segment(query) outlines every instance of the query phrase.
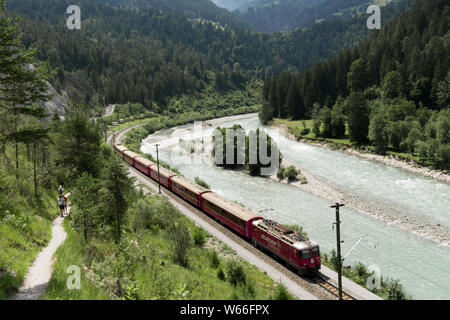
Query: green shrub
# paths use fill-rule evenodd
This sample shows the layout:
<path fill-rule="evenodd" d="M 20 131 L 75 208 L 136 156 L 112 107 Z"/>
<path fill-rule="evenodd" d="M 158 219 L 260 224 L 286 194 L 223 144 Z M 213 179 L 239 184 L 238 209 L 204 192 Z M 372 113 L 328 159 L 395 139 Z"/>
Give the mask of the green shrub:
<path fill-rule="evenodd" d="M 148 196 L 143 199 L 139 199 L 129 210 L 128 215 L 130 218 L 131 226 L 134 231 L 146 229 L 151 230 L 165 229 L 176 214 L 176 210 L 166 199 L 156 196 Z"/>
<path fill-rule="evenodd" d="M 284 180 L 285 176 L 285 168 L 281 166 L 280 166 L 277 172 L 277 177 L 279 180 L 280 181 Z"/>
<path fill-rule="evenodd" d="M 225 281 L 225 274 L 221 267 L 220 267 L 217 272 L 217 275 L 219 279 Z"/>
<path fill-rule="evenodd" d="M 201 228 L 197 227 L 193 230 L 192 234 L 193 233 L 194 244 L 199 247 L 201 247 L 205 244 L 206 240 L 206 232 Z"/>
<path fill-rule="evenodd" d="M 210 190 L 211 188 L 206 182 L 198 177 L 195 177 L 195 183 L 196 183 L 201 186 L 205 188 Z"/>
<path fill-rule="evenodd" d="M 215 269 L 220 265 L 220 261 L 218 257 L 217 252 L 214 250 L 213 250 L 210 256 L 210 266 Z"/>
<path fill-rule="evenodd" d="M 291 181 L 295 180 L 300 173 L 299 170 L 297 170 L 295 166 L 292 165 L 285 169 L 285 177 L 289 180 L 287 181 Z"/>
<path fill-rule="evenodd" d="M 279 283 L 276 288 L 275 293 L 274 300 L 288 300 L 292 299 L 292 297 L 285 286 L 281 283 Z"/>
<path fill-rule="evenodd" d="M 180 221 L 175 221 L 177 222 L 172 222 L 167 230 L 168 237 L 171 241 L 173 246 L 173 250 L 174 258 L 175 262 L 184 267 L 187 267 L 188 263 L 188 254 L 192 244 L 191 236 L 187 227 L 184 223 Z"/>
<path fill-rule="evenodd" d="M 246 275 L 243 267 L 240 263 L 235 260 L 231 260 L 227 265 L 227 277 L 229 282 L 234 286 L 235 286 L 241 283 L 245 285 L 246 279 Z"/>
<path fill-rule="evenodd" d="M 308 182 L 306 177 L 305 176 L 301 176 L 299 179 L 299 180 L 301 183 L 302 184 L 307 184 Z"/>

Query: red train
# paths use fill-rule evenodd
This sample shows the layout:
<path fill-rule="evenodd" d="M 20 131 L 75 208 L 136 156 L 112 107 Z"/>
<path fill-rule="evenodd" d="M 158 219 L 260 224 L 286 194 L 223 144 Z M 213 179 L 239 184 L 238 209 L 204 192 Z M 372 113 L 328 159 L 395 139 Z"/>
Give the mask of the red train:
<path fill-rule="evenodd" d="M 253 212 L 206 189 L 175 173 L 160 166 L 160 180 L 162 185 L 190 203 L 247 239 L 255 246 L 263 249 L 279 257 L 301 274 L 305 274 L 309 271 L 320 269 L 321 264 L 319 246 L 305 237 L 274 221 L 268 220 Z M 121 155 L 125 161 L 147 176 L 158 181 L 158 169 L 155 163 L 129 150 L 125 147 L 113 142 L 114 150 Z"/>

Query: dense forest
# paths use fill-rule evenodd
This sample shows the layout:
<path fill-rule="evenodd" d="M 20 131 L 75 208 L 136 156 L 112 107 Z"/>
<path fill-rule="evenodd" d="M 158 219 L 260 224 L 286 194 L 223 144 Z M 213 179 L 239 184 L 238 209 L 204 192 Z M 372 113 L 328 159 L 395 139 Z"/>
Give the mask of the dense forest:
<path fill-rule="evenodd" d="M 224 90 L 230 87 L 230 82 L 235 81 L 237 87 L 245 75 L 240 72 L 253 69 L 259 63 L 265 65 L 264 60 L 270 61 L 271 56 L 263 57 L 271 50 L 265 50 L 266 45 L 262 35 L 257 35 L 251 52 L 241 50 L 245 41 L 253 34 L 249 31 L 234 31 L 222 28 L 212 22 L 200 21 L 192 21 L 179 14 L 147 7 L 137 10 L 115 8 L 90 1 L 82 1 L 83 13 L 83 26 L 81 32 L 72 32 L 65 27 L 65 21 L 61 13 L 70 5 L 70 1 L 60 1 L 24 0 L 11 2 L 9 8 L 30 18 L 22 18 L 20 26 L 24 34 L 23 41 L 26 46 L 34 46 L 39 48 L 37 56 L 40 60 L 50 60 L 53 68 L 58 68 L 57 81 L 63 86 L 65 73 L 70 72 L 78 73 L 93 85 L 102 103 L 114 103 L 139 102 L 151 108 L 153 102 L 160 104 L 165 102 L 168 97 L 183 93 L 191 93 L 199 90 L 205 86 L 206 70 L 219 70 L 228 80 L 220 82 Z M 40 8 L 38 12 L 32 4 Z"/>
<path fill-rule="evenodd" d="M 223 26 L 227 26 L 233 29 L 240 28 L 248 28 L 249 26 L 247 22 L 238 16 L 231 13 L 228 10 L 217 7 L 210 0 L 191 0 L 187 1 L 171 0 L 132 0 L 134 1 L 126 0 L 97 0 L 95 1 L 116 6 L 128 7 L 132 6 L 141 8 L 150 6 L 165 12 L 174 12 L 180 14 L 182 14 L 188 18 L 206 20 L 216 22 Z"/>
<path fill-rule="evenodd" d="M 350 18 L 353 14 L 357 12 L 358 7 L 365 5 L 365 9 L 369 5 L 367 0 L 286 0 L 278 1 L 266 0 L 255 3 L 250 3 L 238 13 L 252 26 L 260 31 L 267 32 L 273 32 L 290 31 L 298 27 L 310 27 L 319 21 L 341 18 Z"/>
<path fill-rule="evenodd" d="M 51 67 L 57 71 L 52 82 L 59 88 L 64 88 L 66 75 L 71 72 L 88 81 L 94 87 L 93 104 L 100 104 L 136 102 L 143 104 L 148 110 L 159 112 L 171 97 L 183 94 L 194 94 L 204 90 L 212 80 L 218 93 L 243 87 L 244 83 L 255 77 L 264 79 L 267 74 L 276 74 L 288 69 L 301 71 L 306 67 L 334 54 L 342 47 L 350 47 L 368 34 L 363 17 L 343 21 L 325 22 L 306 31 L 298 30 L 289 34 L 276 34 L 270 35 L 250 30 L 238 21 L 233 22 L 216 17 L 220 12 L 227 16 L 231 14 L 214 6 L 202 6 L 200 13 L 201 18 L 195 18 L 194 14 L 201 1 L 186 2 L 180 1 L 135 1 L 135 5 L 143 5 L 138 9 L 111 6 L 107 4 L 126 5 L 127 1 L 92 1 L 82 0 L 79 4 L 82 8 L 82 28 L 78 33 L 66 29 L 64 12 L 71 3 L 67 0 L 17 0 L 6 3 L 12 15 L 21 14 L 20 26 L 23 33 L 23 43 L 28 47 L 38 47 L 37 58 L 42 61 L 50 61 Z M 405 5 L 397 5 L 386 11 L 385 21 L 401 12 Z M 211 80 L 208 76 L 207 70 L 214 72 L 216 78 Z M 210 21 L 214 18 L 222 22 Z M 404 0 L 402 4 L 412 0 Z"/>
<path fill-rule="evenodd" d="M 273 117 L 300 119 L 311 118 L 315 120 L 315 135 L 331 138 L 342 138 L 346 135 L 345 123 L 347 123 L 350 139 L 358 143 L 371 142 L 380 149 L 392 148 L 397 151 L 408 151 L 413 154 L 418 152 L 422 158 L 435 162 L 439 166 L 448 168 L 450 161 L 450 117 L 448 108 L 450 101 L 449 91 L 450 81 L 450 37 L 448 19 L 450 8 L 447 1 L 439 0 L 426 1 L 420 0 L 415 3 L 414 7 L 389 23 L 380 31 L 375 32 L 371 37 L 354 48 L 340 51 L 336 57 L 319 63 L 302 73 L 284 73 L 266 79 L 263 94 L 265 102 L 262 115 L 265 122 Z"/>

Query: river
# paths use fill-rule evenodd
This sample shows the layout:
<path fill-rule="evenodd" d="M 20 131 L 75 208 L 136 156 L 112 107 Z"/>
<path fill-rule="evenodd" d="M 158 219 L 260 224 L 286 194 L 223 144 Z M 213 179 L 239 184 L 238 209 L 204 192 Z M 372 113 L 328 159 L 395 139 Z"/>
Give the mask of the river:
<path fill-rule="evenodd" d="M 141 148 L 143 152 L 155 155 L 155 142 L 160 143 L 160 158 L 177 168 L 188 178 L 193 180 L 197 176 L 206 181 L 214 191 L 230 200 L 234 200 L 255 211 L 264 210 L 263 216 L 284 223 L 302 225 L 311 238 L 319 243 L 323 252 L 329 252 L 336 246 L 333 225 L 335 217 L 331 202 L 289 185 L 279 183 L 270 179 L 250 176 L 243 171 L 230 171 L 215 167 L 210 161 L 200 161 L 198 157 L 181 160 L 174 158 L 175 151 L 193 139 L 200 141 L 200 135 L 206 143 L 202 159 L 208 160 L 211 135 L 215 126 L 228 127 L 239 123 L 247 132 L 262 126 L 256 116 L 217 124 L 205 128 L 199 133 L 194 133 L 192 124 L 162 131 L 152 135 L 143 141 Z M 354 155 L 289 140 L 270 129 L 264 128 L 276 140 L 284 157 L 344 194 L 356 196 L 369 204 L 398 215 L 406 215 L 422 223 L 439 224 L 450 231 L 450 185 L 442 183 L 399 169 L 386 166 Z M 344 256 L 351 249 L 361 235 L 368 234 L 345 260 L 345 264 L 352 264 L 359 261 L 379 269 L 383 277 L 398 278 L 404 286 L 408 294 L 415 299 L 450 299 L 450 248 L 429 240 L 356 210 L 344 207 L 341 211 L 341 237 L 344 241 L 342 249 Z"/>

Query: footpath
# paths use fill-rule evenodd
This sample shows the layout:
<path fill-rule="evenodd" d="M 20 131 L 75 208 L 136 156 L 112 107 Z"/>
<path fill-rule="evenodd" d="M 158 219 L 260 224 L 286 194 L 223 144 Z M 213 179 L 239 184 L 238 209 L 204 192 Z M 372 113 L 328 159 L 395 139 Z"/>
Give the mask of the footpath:
<path fill-rule="evenodd" d="M 50 280 L 52 273 L 54 260 L 53 256 L 57 249 L 65 240 L 67 236 L 63 226 L 64 218 L 61 218 L 58 213 L 58 217 L 52 221 L 52 237 L 47 247 L 40 252 L 30 268 L 28 270 L 23 283 L 17 292 L 12 294 L 7 300 L 38 300 L 44 293 Z M 70 206 L 68 206 L 67 211 L 64 215 L 65 218 L 70 212 Z M 70 196 L 70 193 L 65 196 Z"/>

